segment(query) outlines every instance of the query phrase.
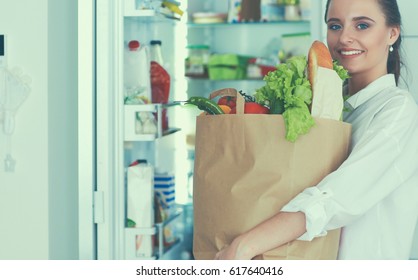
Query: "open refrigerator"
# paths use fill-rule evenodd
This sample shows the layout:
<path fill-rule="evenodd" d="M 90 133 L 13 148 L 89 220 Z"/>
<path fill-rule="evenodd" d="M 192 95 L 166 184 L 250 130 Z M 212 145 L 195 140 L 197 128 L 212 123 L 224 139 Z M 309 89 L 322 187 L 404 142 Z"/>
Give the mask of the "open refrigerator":
<path fill-rule="evenodd" d="M 176 112 L 179 108 L 173 104 L 173 100 L 185 100 L 185 94 L 178 90 L 181 85 L 181 80 L 174 77 L 183 77 L 182 68 L 176 66 L 182 58 L 177 54 L 179 47 L 185 45 L 181 41 L 182 26 L 170 11 L 154 8 L 142 9 L 142 5 L 161 5 L 161 1 L 107 0 L 78 1 L 79 17 L 79 144 L 80 230 L 80 259 L 191 259 L 192 204 L 187 189 L 187 173 L 189 169 L 185 142 L 181 129 L 177 127 Z M 161 52 L 164 58 L 163 66 L 170 76 L 169 102 L 127 102 L 127 93 L 124 83 L 124 60 L 129 42 L 134 40 L 139 41 L 142 46 L 150 48 L 150 41 L 161 40 Z M 138 192 L 128 183 L 136 181 L 132 177 L 138 175 L 141 183 L 145 183 L 148 190 L 153 189 L 156 183 L 157 173 L 160 178 L 169 178 L 166 184 L 170 188 L 170 192 L 175 192 L 176 202 L 170 204 L 170 211 L 155 206 L 157 202 L 155 193 Z M 134 192 L 143 198 L 148 195 L 147 207 L 140 209 L 153 220 L 147 226 L 129 219 L 128 194 Z M 153 129 L 148 133 L 138 129 L 139 116 L 148 116 L 152 121 Z M 143 164 L 145 160 L 150 172 L 144 172 Z M 129 172 L 138 166 L 139 174 Z M 170 122 L 164 124 L 164 114 Z"/>
<path fill-rule="evenodd" d="M 185 14 L 168 13 L 155 6 L 151 9 L 143 9 L 143 5 L 161 5 L 162 1 L 124 0 L 79 0 L 79 16 L 79 183 L 80 259 L 192 259 L 193 221 L 192 191 L 194 146 L 193 139 L 195 120 L 199 110 L 179 105 L 176 101 L 184 101 L 191 96 L 208 96 L 211 91 L 223 87 L 234 87 L 250 94 L 262 84 L 262 79 L 249 79 L 245 78 L 222 80 L 189 78 L 185 74 L 185 62 L 192 44 L 209 44 L 213 53 L 235 52 L 240 55 L 262 56 L 268 50 L 269 42 L 280 39 L 284 33 L 316 32 L 308 20 L 234 24 L 230 22 L 202 24 L 192 21 L 195 13 L 228 13 L 229 1 L 211 0 L 167 1 L 176 3 Z M 124 56 L 128 43 L 134 39 L 147 46 L 151 41 L 160 40 L 164 66 L 171 78 L 169 98 L 167 104 L 154 103 L 146 104 L 127 104 L 124 85 Z M 136 160 L 145 160 L 157 172 L 171 174 L 175 179 L 176 206 L 165 219 L 146 227 L 133 227 L 128 218 L 129 169 Z M 136 116 L 144 112 L 157 116 L 155 133 L 146 135 L 136 132 Z M 154 245 L 150 254 L 138 254 L 138 241 L 140 236 L 150 236 Z M 163 111 L 168 115 L 168 125 L 163 126 Z M 171 233 L 172 242 L 164 242 Z M 268 35 L 262 34 L 266 29 Z"/>
<path fill-rule="evenodd" d="M 161 4 L 162 1 L 128 0 L 78 0 L 79 48 L 79 223 L 80 259 L 192 259 L 193 219 L 192 190 L 193 177 L 194 133 L 195 118 L 199 111 L 177 105 L 174 101 L 184 101 L 191 96 L 208 96 L 211 91 L 226 87 L 233 87 L 250 94 L 263 83 L 261 79 L 215 79 L 186 77 L 185 64 L 191 45 L 208 46 L 212 53 L 236 53 L 243 56 L 262 56 L 272 50 L 270 42 L 279 42 L 285 35 L 309 33 L 311 39 L 324 40 L 323 8 L 326 1 L 312 1 L 309 20 L 236 24 L 228 23 L 194 22 L 194 15 L 226 14 L 232 1 L 216 0 L 202 1 L 198 0 L 174 1 L 185 13 L 181 16 L 156 9 L 142 9 L 143 5 Z M 145 228 L 130 228 L 127 221 L 127 169 L 134 161 L 145 159 L 156 171 L 169 173 L 175 177 L 176 206 L 170 217 Z M 136 39 L 147 46 L 151 40 L 162 40 L 161 50 L 164 60 L 164 66 L 171 78 L 170 92 L 168 104 L 153 103 L 145 105 L 125 105 L 124 82 L 124 55 L 127 43 Z M 157 115 L 157 131 L 152 135 L 138 134 L 135 130 L 136 115 L 143 111 Z M 135 246 L 140 235 L 152 236 L 154 242 L 165 246 L 155 246 L 151 255 L 139 255 Z M 166 226 L 173 234 L 175 241 L 168 245 L 164 242 Z M 163 110 L 168 114 L 168 127 L 163 128 L 161 119 Z M 417 40 L 412 33 L 409 39 L 411 44 Z"/>

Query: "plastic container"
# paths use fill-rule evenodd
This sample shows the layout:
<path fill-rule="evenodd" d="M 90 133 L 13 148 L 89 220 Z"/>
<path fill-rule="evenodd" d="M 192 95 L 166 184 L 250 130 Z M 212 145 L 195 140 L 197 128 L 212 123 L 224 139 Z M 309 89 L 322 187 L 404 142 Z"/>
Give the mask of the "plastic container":
<path fill-rule="evenodd" d="M 227 16 L 229 16 L 225 13 L 218 13 L 202 12 L 198 12 L 193 14 L 193 22 L 199 24 L 205 24 L 222 23 L 226 22 Z"/>
<path fill-rule="evenodd" d="M 266 22 L 284 21 L 285 11 L 285 6 L 282 5 L 277 2 L 277 0 L 262 0 L 261 3 L 261 21 Z"/>
<path fill-rule="evenodd" d="M 251 58 L 234 54 L 215 54 L 210 56 L 208 68 L 209 76 L 210 80 L 226 80 L 245 79 L 246 77 L 248 61 Z"/>
<path fill-rule="evenodd" d="M 286 6 L 285 7 L 285 20 L 288 21 L 297 21 L 301 19 L 299 13 L 299 6 L 293 5 L 288 5 Z"/>
<path fill-rule="evenodd" d="M 308 31 L 303 33 L 297 33 L 283 34 L 282 37 L 282 50 L 287 56 L 306 55 L 307 55 L 309 50 L 311 39 L 311 35 Z"/>
<path fill-rule="evenodd" d="M 185 63 L 185 75 L 189 77 L 200 78 L 208 78 L 208 65 L 210 53 L 208 45 L 191 45 L 186 48 L 188 48 L 188 56 Z"/>
<path fill-rule="evenodd" d="M 124 79 L 125 97 L 132 103 L 142 104 L 151 102 L 151 93 L 150 70 L 149 52 L 148 47 L 140 44 L 139 41 L 133 40 L 126 45 L 124 52 Z"/>

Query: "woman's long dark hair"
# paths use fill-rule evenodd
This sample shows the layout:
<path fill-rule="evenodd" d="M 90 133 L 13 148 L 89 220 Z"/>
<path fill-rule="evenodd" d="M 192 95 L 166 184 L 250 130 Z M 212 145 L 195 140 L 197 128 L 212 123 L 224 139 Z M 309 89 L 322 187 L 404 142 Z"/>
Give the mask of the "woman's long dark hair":
<path fill-rule="evenodd" d="M 396 0 L 377 0 L 385 16 L 386 20 L 386 25 L 391 27 L 398 26 L 401 28 L 401 17 L 398 5 Z M 397 85 L 400 75 L 401 67 L 403 64 L 400 53 L 401 47 L 402 38 L 401 33 L 396 42 L 392 45 L 393 51 L 389 53 L 387 64 L 387 72 L 393 74 L 394 74 L 396 83 Z M 325 13 L 325 21 L 326 23 L 330 2 L 333 0 L 327 0 L 326 8 Z"/>

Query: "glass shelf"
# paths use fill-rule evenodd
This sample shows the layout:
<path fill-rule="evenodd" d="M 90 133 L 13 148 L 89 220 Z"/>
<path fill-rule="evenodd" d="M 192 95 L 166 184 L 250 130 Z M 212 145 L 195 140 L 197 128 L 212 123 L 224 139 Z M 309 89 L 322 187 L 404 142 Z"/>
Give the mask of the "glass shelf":
<path fill-rule="evenodd" d="M 191 22 L 186 25 L 191 28 L 200 28 L 217 27 L 215 28 L 222 27 L 228 27 L 235 26 L 233 27 L 244 26 L 269 26 L 286 25 L 293 24 L 291 25 L 298 24 L 310 24 L 310 21 L 277 21 L 273 22 L 246 22 L 234 23 L 230 23 L 224 22 L 226 23 L 206 23 L 208 24 L 202 23 L 193 23 Z"/>

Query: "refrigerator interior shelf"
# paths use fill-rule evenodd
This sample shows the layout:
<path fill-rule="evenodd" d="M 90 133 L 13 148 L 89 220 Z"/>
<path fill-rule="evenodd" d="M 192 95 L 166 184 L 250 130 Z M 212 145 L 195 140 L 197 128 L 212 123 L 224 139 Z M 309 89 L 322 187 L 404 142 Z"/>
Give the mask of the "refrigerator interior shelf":
<path fill-rule="evenodd" d="M 186 25 L 190 28 L 204 28 L 229 27 L 233 26 L 236 27 L 240 26 L 242 27 L 247 26 L 245 27 L 252 26 L 273 26 L 282 25 L 293 24 L 291 25 L 300 24 L 310 24 L 310 22 L 308 21 L 272 21 L 268 22 L 252 22 L 230 23 L 227 22 L 223 23 L 196 23 L 190 22 Z"/>
<path fill-rule="evenodd" d="M 137 9 L 125 9 L 124 16 L 127 17 L 152 17 L 156 16 L 156 11 L 152 9 L 141 9 L 143 10 Z"/>

